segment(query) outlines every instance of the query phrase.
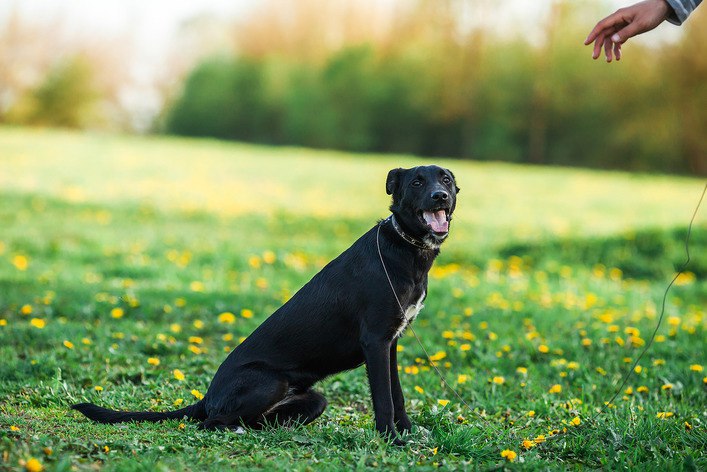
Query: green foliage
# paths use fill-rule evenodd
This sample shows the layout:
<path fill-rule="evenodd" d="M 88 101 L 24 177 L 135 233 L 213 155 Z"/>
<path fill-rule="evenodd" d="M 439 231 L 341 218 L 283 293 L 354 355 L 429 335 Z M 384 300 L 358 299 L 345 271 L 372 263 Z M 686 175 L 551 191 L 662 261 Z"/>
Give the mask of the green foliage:
<path fill-rule="evenodd" d="M 16 105 L 9 113 L 8 122 L 21 124 L 75 128 L 80 128 L 90 126 L 98 95 L 93 86 L 93 72 L 89 63 L 79 56 L 63 60 L 53 67 L 42 82 Z"/>
<path fill-rule="evenodd" d="M 270 114 L 265 95 L 263 65 L 254 61 L 244 60 L 234 61 L 222 59 L 215 59 L 206 62 L 197 67 L 187 80 L 181 97 L 172 107 L 167 124 L 168 129 L 175 133 L 252 141 L 259 141 L 261 136 L 266 133 L 270 123 Z"/>
<path fill-rule="evenodd" d="M 324 60 L 284 59 L 275 51 L 235 57 L 217 67 L 212 59 L 194 69 L 170 116 L 167 132 L 195 136 L 209 135 L 275 144 L 289 144 L 370 152 L 386 152 L 518 162 L 684 173 L 704 174 L 705 113 L 699 97 L 705 94 L 705 68 L 698 52 L 690 53 L 703 34 L 690 25 L 683 41 L 676 46 L 650 49 L 637 44 L 627 45 L 625 59 L 609 68 L 588 58 L 591 53 L 572 40 L 585 25 L 590 5 L 562 3 L 553 8 L 552 23 L 539 32 L 540 42 L 499 36 L 482 28 L 455 37 L 436 30 L 430 35 L 422 24 L 435 20 L 422 15 L 406 19 L 416 25 L 391 43 L 351 43 L 327 54 Z M 239 82 L 244 70 L 257 70 L 248 76 L 247 86 Z M 443 7 L 432 14 L 443 15 Z"/>

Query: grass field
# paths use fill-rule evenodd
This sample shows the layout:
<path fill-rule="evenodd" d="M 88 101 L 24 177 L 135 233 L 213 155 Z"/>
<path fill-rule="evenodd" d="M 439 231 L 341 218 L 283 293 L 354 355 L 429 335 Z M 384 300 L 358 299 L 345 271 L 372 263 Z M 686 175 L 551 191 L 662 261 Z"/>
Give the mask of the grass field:
<path fill-rule="evenodd" d="M 593 423 L 590 418 L 612 395 L 653 331 L 666 285 L 684 258 L 686 228 L 704 184 L 698 179 L 438 160 L 454 171 L 462 189 L 450 239 L 431 274 L 429 296 L 415 327 L 439 368 L 475 411 L 469 411 L 442 385 L 409 332 L 402 338 L 399 358 L 408 411 L 416 427 L 403 448 L 388 445 L 374 431 L 364 369 L 337 375 L 318 386 L 331 404 L 320 419 L 308 427 L 236 433 L 199 431 L 191 422 L 96 425 L 67 408 L 72 403 L 85 400 L 116 408 L 160 410 L 191 402 L 204 391 L 225 354 L 325 264 L 388 212 L 384 184 L 388 169 L 430 162 L 407 156 L 378 156 L 161 138 L 137 138 L 0 128 L 0 469 L 104 470 L 222 470 L 226 467 L 299 470 L 444 468 L 603 469 L 707 470 L 705 319 L 707 300 L 707 230 L 704 207 L 698 215 L 691 242 L 693 263 L 668 295 L 665 319 L 654 343 L 619 396 Z"/>

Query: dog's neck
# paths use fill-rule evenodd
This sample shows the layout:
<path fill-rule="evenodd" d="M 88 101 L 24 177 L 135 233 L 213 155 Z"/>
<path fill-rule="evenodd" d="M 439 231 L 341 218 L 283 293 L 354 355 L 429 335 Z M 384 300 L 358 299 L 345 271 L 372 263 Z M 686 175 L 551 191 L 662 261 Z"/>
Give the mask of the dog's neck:
<path fill-rule="evenodd" d="M 380 223 L 390 222 L 392 227 L 399 236 L 405 241 L 415 247 L 419 249 L 426 250 L 439 250 L 440 245 L 427 240 L 421 240 L 410 235 L 405 232 L 395 218 L 394 214 L 392 214 Z"/>

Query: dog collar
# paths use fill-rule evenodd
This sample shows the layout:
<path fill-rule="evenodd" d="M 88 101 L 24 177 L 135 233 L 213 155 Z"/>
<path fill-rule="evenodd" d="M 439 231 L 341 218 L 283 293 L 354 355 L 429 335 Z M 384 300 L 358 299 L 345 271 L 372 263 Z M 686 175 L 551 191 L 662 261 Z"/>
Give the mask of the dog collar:
<path fill-rule="evenodd" d="M 404 232 L 400 226 L 395 218 L 395 216 L 391 214 L 387 219 L 383 220 L 383 222 L 390 221 L 392 226 L 398 235 L 407 242 L 412 245 L 420 249 L 431 250 L 436 248 L 422 241 L 411 236 Z"/>

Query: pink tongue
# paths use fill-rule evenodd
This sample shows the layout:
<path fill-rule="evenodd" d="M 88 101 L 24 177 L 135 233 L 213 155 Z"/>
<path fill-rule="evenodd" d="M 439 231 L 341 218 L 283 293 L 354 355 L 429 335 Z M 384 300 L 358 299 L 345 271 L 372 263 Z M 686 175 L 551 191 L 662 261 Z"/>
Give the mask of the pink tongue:
<path fill-rule="evenodd" d="M 440 210 L 436 212 L 426 211 L 423 212 L 423 217 L 427 224 L 431 226 L 432 230 L 439 233 L 448 232 L 448 222 L 446 219 L 446 215 L 444 210 Z"/>

